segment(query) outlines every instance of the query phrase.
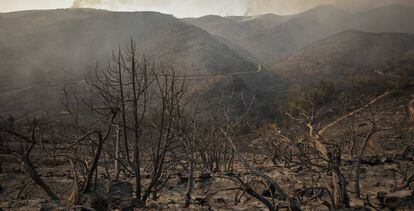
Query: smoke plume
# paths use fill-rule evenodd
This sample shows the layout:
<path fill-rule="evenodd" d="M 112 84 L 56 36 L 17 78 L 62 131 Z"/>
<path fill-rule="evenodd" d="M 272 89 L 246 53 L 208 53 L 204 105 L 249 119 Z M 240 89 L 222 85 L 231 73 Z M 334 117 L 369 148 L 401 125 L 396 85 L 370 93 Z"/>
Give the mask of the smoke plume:
<path fill-rule="evenodd" d="M 102 0 L 74 0 L 73 5 L 72 3 L 72 8 L 76 8 L 87 7 L 100 5 L 102 2 Z"/>

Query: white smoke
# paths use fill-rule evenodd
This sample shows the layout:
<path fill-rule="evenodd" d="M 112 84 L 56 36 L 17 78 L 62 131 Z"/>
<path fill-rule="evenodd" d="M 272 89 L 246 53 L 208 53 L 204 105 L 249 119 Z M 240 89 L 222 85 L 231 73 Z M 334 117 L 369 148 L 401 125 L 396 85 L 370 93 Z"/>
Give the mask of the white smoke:
<path fill-rule="evenodd" d="M 102 0 L 74 0 L 72 6 L 72 8 L 78 8 L 87 7 L 91 7 L 95 5 L 96 6 L 100 5 L 102 2 Z"/>

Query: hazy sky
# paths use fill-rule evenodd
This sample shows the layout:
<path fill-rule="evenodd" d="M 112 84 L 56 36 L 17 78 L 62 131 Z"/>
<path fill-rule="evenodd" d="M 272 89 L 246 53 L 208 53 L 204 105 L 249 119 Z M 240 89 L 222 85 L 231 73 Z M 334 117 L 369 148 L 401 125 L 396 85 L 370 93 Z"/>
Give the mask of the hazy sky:
<path fill-rule="evenodd" d="M 400 3 L 414 5 L 414 0 L 0 0 L 0 12 L 35 9 L 47 9 L 77 7 L 88 7 L 112 10 L 139 11 L 146 10 L 157 11 L 174 15 L 178 17 L 196 17 L 210 14 L 227 15 L 242 15 L 247 14 L 252 15 L 265 13 L 290 14 L 299 12 L 321 4 L 333 4 L 339 7 L 354 10 L 358 10 L 395 3 Z"/>

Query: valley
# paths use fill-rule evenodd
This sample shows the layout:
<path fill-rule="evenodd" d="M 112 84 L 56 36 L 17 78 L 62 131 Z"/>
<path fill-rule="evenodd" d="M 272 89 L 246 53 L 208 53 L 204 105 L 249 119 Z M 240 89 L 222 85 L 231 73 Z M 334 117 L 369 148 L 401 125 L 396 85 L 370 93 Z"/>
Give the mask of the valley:
<path fill-rule="evenodd" d="M 323 4 L 294 14 L 211 15 L 185 18 L 153 11 L 116 11 L 88 8 L 74 8 L 20 11 L 0 13 L 0 210 L 273 210 L 410 210 L 414 208 L 414 23 L 414 8 L 408 4 L 392 4 L 355 11 Z M 103 2 L 78 1 L 76 5 L 95 5 Z"/>

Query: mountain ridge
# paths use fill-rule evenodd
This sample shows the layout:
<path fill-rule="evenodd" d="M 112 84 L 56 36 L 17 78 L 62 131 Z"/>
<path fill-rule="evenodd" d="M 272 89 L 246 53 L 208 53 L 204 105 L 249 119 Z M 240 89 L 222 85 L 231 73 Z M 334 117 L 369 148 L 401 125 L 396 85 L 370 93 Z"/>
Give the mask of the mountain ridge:
<path fill-rule="evenodd" d="M 345 30 L 352 29 L 371 32 L 391 32 L 414 33 L 414 25 L 409 21 L 414 19 L 414 8 L 404 5 L 389 5 L 355 13 L 351 13 L 330 5 L 322 5 L 300 13 L 284 17 L 284 20 L 279 22 L 272 27 L 258 30 L 251 27 L 236 27 L 242 31 L 239 36 L 229 34 L 227 29 L 233 26 L 220 25 L 218 22 L 212 23 L 195 19 L 186 21 L 215 35 L 223 37 L 243 47 L 259 59 L 255 62 L 271 66 L 281 59 L 317 41 L 329 36 Z M 218 26 L 212 30 L 207 26 L 214 25 Z M 245 22 L 237 22 L 238 25 Z"/>
<path fill-rule="evenodd" d="M 22 12 L 5 15 L 0 20 L 0 26 L 9 28 L 9 30 L 0 32 L 0 44 L 6 52 L 2 52 L 3 60 L 12 61 L 7 66 L 1 65 L 3 78 L 6 79 L 7 74 L 17 73 L 17 77 L 24 80 L 32 75 L 36 75 L 40 71 L 56 71 L 56 75 L 66 73 L 57 69 L 71 67 L 74 75 L 79 74 L 75 77 L 80 77 L 97 62 L 104 65 L 113 50 L 126 43 L 133 38 L 137 44 L 139 53 L 148 55 L 152 59 L 156 60 L 161 63 L 169 63 L 179 71 L 187 74 L 194 73 L 256 71 L 256 65 L 249 61 L 216 38 L 199 28 L 187 24 L 172 16 L 156 12 L 111 12 L 100 10 L 67 9 L 63 10 L 37 11 Z M 17 61 L 26 60 L 26 66 Z M 29 48 L 37 54 L 25 51 Z M 69 52 L 77 52 L 76 55 Z"/>

